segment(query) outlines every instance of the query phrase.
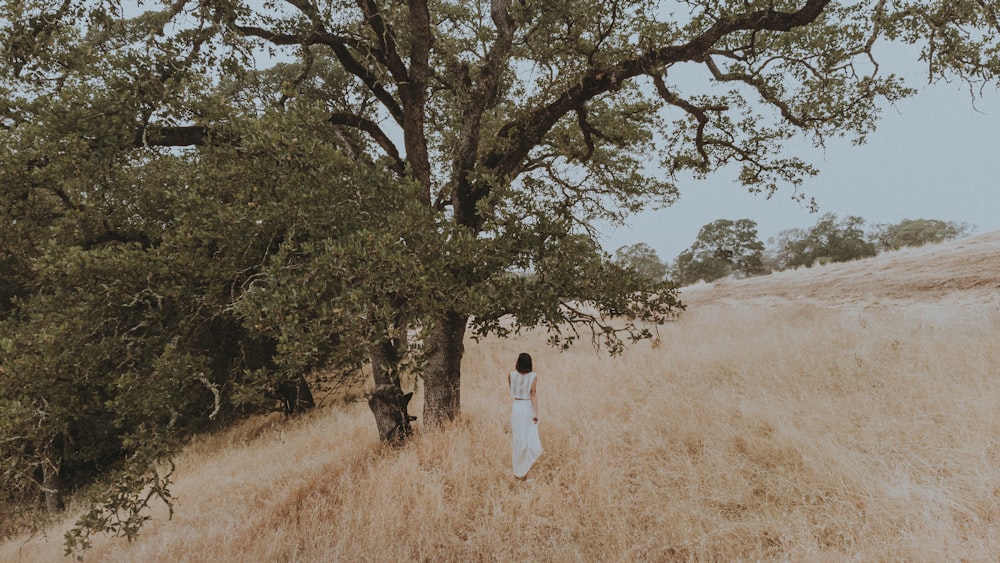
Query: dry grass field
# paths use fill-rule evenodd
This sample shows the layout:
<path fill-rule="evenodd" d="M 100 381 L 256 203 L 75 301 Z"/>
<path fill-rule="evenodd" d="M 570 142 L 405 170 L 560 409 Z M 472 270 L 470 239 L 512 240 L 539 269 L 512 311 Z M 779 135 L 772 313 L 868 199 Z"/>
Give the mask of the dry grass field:
<path fill-rule="evenodd" d="M 345 561 L 995 561 L 1000 551 L 1000 233 L 990 233 L 937 246 L 906 250 L 863 261 L 689 288 L 682 295 L 690 310 L 659 330 L 659 342 L 641 344 L 613 360 L 584 345 L 564 354 L 546 348 L 540 333 L 506 341 L 469 342 L 463 369 L 463 420 L 440 432 L 422 432 L 402 452 L 380 450 L 372 417 L 364 404 L 328 408 L 291 422 L 265 418 L 193 443 L 178 460 L 174 519 L 158 508 L 136 542 L 100 538 L 85 560 L 151 562 L 251 561 L 310 562 Z M 527 483 L 511 478 L 505 376 L 520 351 L 532 352 L 539 373 L 540 431 L 546 451 Z M 62 556 L 62 534 L 72 518 L 44 533 L 0 545 L 1 561 L 58 561 Z"/>

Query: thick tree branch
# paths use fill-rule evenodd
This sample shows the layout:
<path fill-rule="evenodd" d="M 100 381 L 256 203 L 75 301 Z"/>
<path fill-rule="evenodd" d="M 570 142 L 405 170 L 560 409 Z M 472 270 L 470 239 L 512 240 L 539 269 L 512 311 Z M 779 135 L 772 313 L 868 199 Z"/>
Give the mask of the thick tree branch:
<path fill-rule="evenodd" d="M 511 49 L 516 28 L 515 23 L 509 12 L 511 0 L 491 0 L 491 17 L 496 30 L 496 37 L 481 67 L 475 84 L 469 93 L 468 105 L 464 111 L 457 154 L 453 164 L 451 196 L 457 223 L 478 228 L 480 221 L 475 205 L 489 189 L 485 186 L 474 186 L 468 175 L 476 166 L 481 138 L 482 116 L 487 109 L 497 104 L 503 65 Z"/>
<path fill-rule="evenodd" d="M 88 250 L 113 242 L 126 243 L 138 243 L 143 249 L 147 249 L 153 246 L 154 242 L 148 235 L 140 232 L 124 232 L 113 228 L 104 220 L 103 225 L 105 230 L 83 241 L 82 246 Z"/>
<path fill-rule="evenodd" d="M 703 61 L 712 46 L 727 35 L 741 31 L 763 30 L 786 31 L 809 24 L 820 16 L 831 0 L 808 0 L 800 10 L 793 12 L 782 12 L 770 10 L 733 15 L 721 18 L 710 27 L 686 44 L 670 46 L 652 50 L 641 56 L 623 61 L 611 67 L 596 67 L 585 73 L 578 82 L 548 104 L 539 107 L 517 120 L 508 123 L 499 130 L 497 148 L 484 157 L 484 165 L 501 177 L 510 177 L 529 153 L 562 117 L 586 101 L 621 87 L 622 83 L 643 74 L 652 74 L 658 69 L 678 62 Z"/>
<path fill-rule="evenodd" d="M 328 32 L 322 16 L 314 4 L 307 0 L 285 0 L 290 4 L 295 7 L 309 19 L 313 27 L 311 35 L 311 40 L 329 47 L 341 63 L 345 70 L 359 78 L 372 93 L 383 105 L 397 123 L 402 124 L 402 111 L 397 101 L 380 83 L 377 77 L 367 68 L 350 52 L 352 48 L 364 58 L 379 60 L 386 64 L 387 57 L 367 48 L 364 44 L 359 41 L 337 36 Z"/>
<path fill-rule="evenodd" d="M 247 37 L 254 37 L 263 39 L 277 46 L 286 46 L 303 45 L 307 46 L 317 42 L 319 34 L 315 33 L 303 34 L 292 34 L 275 32 L 256 26 L 239 25 L 234 22 L 229 22 L 232 29 Z"/>
<path fill-rule="evenodd" d="M 323 27 L 322 18 L 316 6 L 309 0 L 284 0 L 289 4 L 296 8 L 311 21 L 315 29 L 322 29 Z"/>
<path fill-rule="evenodd" d="M 152 147 L 177 147 L 202 146 L 212 142 L 219 143 L 238 143 L 240 139 L 215 134 L 207 127 L 198 125 L 194 126 L 160 127 L 153 126 L 138 132 L 132 143 L 133 148 Z M 391 160 L 390 168 L 399 175 L 405 174 L 405 162 L 389 137 L 374 121 L 348 112 L 335 112 L 326 121 L 332 125 L 350 127 L 368 134 Z M 345 148 L 347 152 L 357 152 L 357 147 L 345 140 Z"/>
<path fill-rule="evenodd" d="M 397 84 L 406 84 L 411 81 L 404 63 L 399 54 L 395 32 L 382 15 L 380 8 L 374 0 L 357 0 L 357 4 L 364 14 L 365 22 L 374 33 L 379 48 L 372 53 L 376 53 L 392 75 Z"/>
<path fill-rule="evenodd" d="M 351 53 L 346 44 L 334 41 L 322 40 L 320 42 L 330 47 L 346 71 L 359 78 L 374 96 L 378 99 L 389 114 L 401 126 L 403 122 L 403 111 L 398 102 L 391 93 L 386 90 L 377 77 L 362 65 L 358 61 Z"/>
<path fill-rule="evenodd" d="M 382 104 L 391 117 L 401 125 L 403 120 L 403 112 L 398 102 L 371 71 L 359 62 L 358 58 L 351 51 L 358 53 L 363 59 L 374 60 L 385 58 L 374 53 L 358 40 L 328 32 L 322 29 L 318 29 L 302 34 L 279 33 L 255 26 L 245 26 L 230 22 L 231 27 L 244 36 L 260 38 L 277 46 L 287 46 L 300 45 L 306 48 L 313 45 L 324 45 L 329 47 L 347 72 L 357 77 Z"/>
<path fill-rule="evenodd" d="M 425 125 L 426 109 L 430 71 L 429 61 L 433 38 L 429 11 L 426 0 L 409 0 L 410 40 L 410 67 L 407 81 L 399 83 L 400 95 L 404 112 L 402 126 L 406 158 L 413 176 L 422 186 L 421 200 L 425 206 L 431 206 L 431 167 Z"/>
<path fill-rule="evenodd" d="M 586 152 L 577 158 L 581 161 L 584 162 L 590 159 L 593 155 L 596 149 L 593 136 L 603 136 L 587 121 L 587 113 L 586 106 L 582 106 L 577 109 L 577 121 L 584 138 L 584 142 L 587 148 Z"/>
<path fill-rule="evenodd" d="M 336 112 L 327 120 L 334 125 L 342 125 L 358 129 L 368 134 L 382 149 L 392 162 L 392 170 L 398 174 L 402 175 L 405 170 L 405 162 L 401 157 L 395 146 L 389 138 L 374 121 L 363 117 L 345 112 Z"/>
<path fill-rule="evenodd" d="M 176 147 L 205 145 L 208 141 L 209 131 L 207 127 L 198 125 L 191 126 L 155 127 L 145 128 L 138 132 L 133 141 L 133 147 L 137 148 L 145 146 Z"/>
<path fill-rule="evenodd" d="M 429 62 L 430 58 L 430 51 L 433 40 L 429 10 L 426 0 L 409 0 L 409 7 L 412 41 L 413 45 L 411 49 L 409 77 L 414 84 L 426 84 L 431 73 Z"/>

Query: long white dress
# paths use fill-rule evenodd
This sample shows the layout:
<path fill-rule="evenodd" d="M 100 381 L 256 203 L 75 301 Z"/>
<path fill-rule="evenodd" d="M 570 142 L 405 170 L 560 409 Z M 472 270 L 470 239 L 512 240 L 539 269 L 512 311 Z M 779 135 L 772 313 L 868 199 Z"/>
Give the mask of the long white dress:
<path fill-rule="evenodd" d="M 510 373 L 510 393 L 513 400 L 511 415 L 512 440 L 513 444 L 512 458 L 514 475 L 518 478 L 523 478 L 543 452 L 538 432 L 538 424 L 533 421 L 535 416 L 534 409 L 530 400 L 530 390 L 537 376 L 534 372 L 523 374 L 515 370 Z"/>

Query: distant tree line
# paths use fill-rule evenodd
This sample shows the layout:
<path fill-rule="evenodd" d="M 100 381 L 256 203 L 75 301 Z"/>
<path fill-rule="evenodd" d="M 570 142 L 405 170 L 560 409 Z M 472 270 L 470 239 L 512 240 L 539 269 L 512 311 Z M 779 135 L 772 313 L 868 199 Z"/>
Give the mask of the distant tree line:
<path fill-rule="evenodd" d="M 932 219 L 905 219 L 896 224 L 876 224 L 869 228 L 863 218 L 856 216 L 841 218 L 832 213 L 826 213 L 809 229 L 793 228 L 784 230 L 765 244 L 759 239 L 756 222 L 749 219 L 719 219 L 702 227 L 692 245 L 681 253 L 669 264 L 662 262 L 653 248 L 644 243 L 623 246 L 616 251 L 615 258 L 619 263 L 655 280 L 667 278 L 682 286 L 702 281 L 709 282 L 726 277 L 750 277 L 798 267 L 848 261 L 875 256 L 882 251 L 932 244 L 965 236 L 973 230 L 972 225 Z"/>

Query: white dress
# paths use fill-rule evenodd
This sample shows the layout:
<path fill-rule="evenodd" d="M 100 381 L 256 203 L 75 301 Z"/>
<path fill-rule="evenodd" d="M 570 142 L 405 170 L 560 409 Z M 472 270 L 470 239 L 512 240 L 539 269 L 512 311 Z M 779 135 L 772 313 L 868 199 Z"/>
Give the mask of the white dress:
<path fill-rule="evenodd" d="M 513 444 L 512 458 L 514 475 L 519 478 L 524 477 L 543 452 L 538 432 L 538 424 L 533 421 L 535 415 L 530 398 L 531 387 L 537 376 L 534 372 L 523 374 L 515 370 L 510 373 L 510 393 L 513 400 L 511 415 L 512 440 Z"/>

